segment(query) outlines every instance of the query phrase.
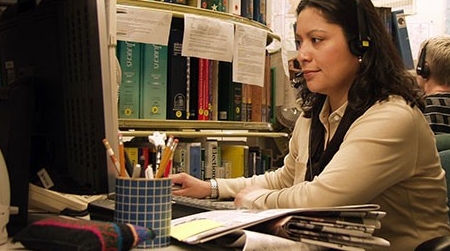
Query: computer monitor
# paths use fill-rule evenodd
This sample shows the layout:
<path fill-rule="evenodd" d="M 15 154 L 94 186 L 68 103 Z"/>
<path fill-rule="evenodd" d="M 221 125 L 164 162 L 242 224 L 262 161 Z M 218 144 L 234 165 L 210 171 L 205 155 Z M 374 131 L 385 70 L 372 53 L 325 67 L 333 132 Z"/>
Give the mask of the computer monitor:
<path fill-rule="evenodd" d="M 9 102 L 7 114 L 0 114 L 13 122 L 18 117 L 30 124 L 22 125 L 18 123 L 7 128 L 8 132 L 1 134 L 0 145 L 3 152 L 10 153 L 11 157 L 5 156 L 6 162 L 13 165 L 20 154 L 12 154 L 7 148 L 19 149 L 18 144 L 24 146 L 22 158 L 29 158 L 29 166 L 15 167 L 25 169 L 29 168 L 29 181 L 38 183 L 37 172 L 43 168 L 49 173 L 54 185 L 51 189 L 60 192 L 78 194 L 95 194 L 114 192 L 114 179 L 117 173 L 106 153 L 102 140 L 106 137 L 117 152 L 117 86 L 111 73 L 111 44 L 107 21 L 106 0 L 45 0 L 39 1 L 19 0 L 18 3 L 6 9 L 0 18 L 0 43 L 1 87 L 4 93 L 16 93 L 17 95 L 5 95 L 7 100 L 0 100 L 0 104 Z M 22 104 L 17 107 L 16 96 L 30 104 Z M 11 142 L 12 134 L 22 142 Z M 11 205 L 14 205 L 14 192 L 12 187 Z M 10 179 L 18 179 L 13 172 Z M 22 113 L 16 113 L 20 107 Z"/>

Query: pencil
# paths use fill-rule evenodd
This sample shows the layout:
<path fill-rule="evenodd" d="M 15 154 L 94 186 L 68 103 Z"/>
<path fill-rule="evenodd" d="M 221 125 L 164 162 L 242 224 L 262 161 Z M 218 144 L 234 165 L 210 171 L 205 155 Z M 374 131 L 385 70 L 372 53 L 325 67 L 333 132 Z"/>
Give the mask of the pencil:
<path fill-rule="evenodd" d="M 171 150 L 171 154 L 168 162 L 163 176 L 166 177 L 168 177 L 171 171 L 173 163 L 173 158 L 175 150 L 178 144 L 178 140 L 176 139 L 175 138 L 173 145 L 171 146 L 173 150 Z"/>
<path fill-rule="evenodd" d="M 120 173 L 120 177 L 126 177 L 125 160 L 125 154 L 124 149 L 123 138 L 121 134 L 119 134 L 119 155 Z"/>
<path fill-rule="evenodd" d="M 167 145 L 164 150 L 162 156 L 161 161 L 156 174 L 155 177 L 156 178 L 162 178 L 165 172 L 165 170 L 174 150 L 174 145 L 176 146 L 177 142 L 178 144 L 178 139 L 174 139 L 173 136 L 170 136 L 168 140 Z"/>
<path fill-rule="evenodd" d="M 118 174 L 120 175 L 120 164 L 116 156 L 107 139 L 103 139 L 102 141 L 106 149 L 106 151 L 107 153 L 114 165 Z"/>

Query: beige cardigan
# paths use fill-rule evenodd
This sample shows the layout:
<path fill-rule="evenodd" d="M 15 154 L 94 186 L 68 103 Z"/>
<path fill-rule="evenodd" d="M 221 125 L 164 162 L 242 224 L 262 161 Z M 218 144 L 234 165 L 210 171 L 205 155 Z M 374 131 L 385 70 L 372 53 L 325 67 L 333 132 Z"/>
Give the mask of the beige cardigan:
<path fill-rule="evenodd" d="M 218 179 L 219 194 L 220 198 L 231 198 L 247 184 L 257 184 L 263 187 L 246 195 L 245 206 L 249 208 L 274 208 L 330 206 L 370 203 L 378 203 L 387 214 L 382 221 L 382 228 L 373 234 L 391 241 L 391 248 L 382 250 L 413 250 L 420 243 L 435 236 L 450 234 L 446 202 L 447 197 L 445 173 L 440 164 L 433 134 L 419 109 L 410 107 L 404 100 L 398 97 L 392 97 L 389 101 L 375 104 L 353 123 L 345 136 L 340 148 L 321 174 L 308 183 L 304 181 L 308 156 L 308 143 L 310 120 L 300 116 L 292 135 L 289 146 L 290 152 L 284 159 L 284 166 L 272 172 L 250 178 Z M 336 130 L 345 109 L 346 104 L 330 115 L 326 105 L 319 116 L 327 131 L 325 138 L 329 140 Z"/>

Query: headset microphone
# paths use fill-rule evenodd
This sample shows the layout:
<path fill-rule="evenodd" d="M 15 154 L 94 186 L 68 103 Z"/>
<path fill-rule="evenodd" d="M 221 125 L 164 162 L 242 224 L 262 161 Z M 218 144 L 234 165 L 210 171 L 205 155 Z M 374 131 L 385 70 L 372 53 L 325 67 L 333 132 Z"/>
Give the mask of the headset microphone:
<path fill-rule="evenodd" d="M 428 42 L 426 42 L 421 50 L 418 61 L 416 69 L 416 73 L 426 79 L 427 78 L 429 77 L 430 73 L 430 69 L 426 62 L 426 54 L 427 46 Z"/>
<path fill-rule="evenodd" d="M 292 80 L 291 85 L 292 87 L 297 89 L 298 88 L 299 88 L 302 83 L 304 79 L 303 77 L 304 73 L 303 71 L 296 73 L 293 79 Z"/>

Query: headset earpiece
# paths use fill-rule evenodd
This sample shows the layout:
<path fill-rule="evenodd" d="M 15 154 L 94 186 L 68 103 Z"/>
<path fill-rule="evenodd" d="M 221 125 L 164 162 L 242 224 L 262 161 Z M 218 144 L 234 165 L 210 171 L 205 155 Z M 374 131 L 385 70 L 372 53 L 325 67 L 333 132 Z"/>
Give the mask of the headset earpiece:
<path fill-rule="evenodd" d="M 428 42 L 427 43 L 426 42 L 421 50 L 418 61 L 416 69 L 416 73 L 424 78 L 428 78 L 430 74 L 430 69 L 426 62 L 426 49 Z"/>
<path fill-rule="evenodd" d="M 367 29 L 366 18 L 363 8 L 360 4 L 360 0 L 355 0 L 356 4 L 357 13 L 358 29 L 358 37 L 349 41 L 349 46 L 351 53 L 355 55 L 356 56 L 360 57 L 363 55 L 370 45 L 370 38 L 368 35 Z"/>

